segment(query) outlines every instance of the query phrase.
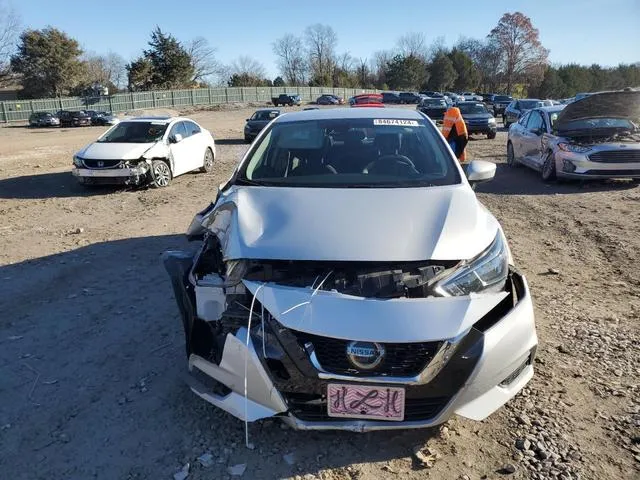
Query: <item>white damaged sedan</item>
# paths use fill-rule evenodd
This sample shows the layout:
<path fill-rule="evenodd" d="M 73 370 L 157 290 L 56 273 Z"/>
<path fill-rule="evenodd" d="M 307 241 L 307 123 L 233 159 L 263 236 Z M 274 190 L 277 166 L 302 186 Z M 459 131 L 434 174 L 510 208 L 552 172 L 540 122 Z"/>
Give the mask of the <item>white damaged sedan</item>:
<path fill-rule="evenodd" d="M 167 187 L 174 177 L 196 170 L 212 172 L 216 152 L 215 142 L 211 133 L 190 119 L 179 117 L 138 117 L 120 121 L 98 138 L 96 142 L 88 145 L 74 155 L 72 173 L 82 185 L 91 186 L 96 184 L 151 185 L 155 187 Z"/>
<path fill-rule="evenodd" d="M 163 257 L 183 320 L 191 390 L 204 399 L 246 422 L 277 416 L 297 429 L 338 429 L 356 431 L 426 427 L 440 424 L 455 414 L 477 420 L 485 418 L 516 395 L 532 377 L 537 340 L 531 298 L 525 278 L 516 269 L 499 223 L 476 198 L 471 185 L 494 177 L 495 164 L 475 160 L 466 166 L 466 175 L 436 127 L 420 112 L 401 109 L 351 109 L 300 111 L 279 116 L 262 131 L 211 205 L 196 215 L 188 231 L 189 239 L 203 242 L 197 254 L 169 250 Z"/>

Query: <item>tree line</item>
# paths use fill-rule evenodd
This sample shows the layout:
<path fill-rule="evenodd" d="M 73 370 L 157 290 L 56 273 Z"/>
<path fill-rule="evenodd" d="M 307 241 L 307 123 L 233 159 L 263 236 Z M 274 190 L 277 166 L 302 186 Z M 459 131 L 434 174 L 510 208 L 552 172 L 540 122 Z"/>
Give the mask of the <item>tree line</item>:
<path fill-rule="evenodd" d="M 549 51 L 541 44 L 539 33 L 528 17 L 519 12 L 505 13 L 483 39 L 461 38 L 451 47 L 446 46 L 443 38 L 437 38 L 429 43 L 423 33 L 406 33 L 391 48 L 373 53 L 370 58 L 355 58 L 348 52 L 338 51 L 338 37 L 331 26 L 320 24 L 309 25 L 300 36 L 288 33 L 273 41 L 272 48 L 280 74 L 274 80 L 267 78 L 264 64 L 248 56 L 241 56 L 227 66 L 218 61 L 215 50 L 203 36 L 182 42 L 157 26 L 151 33 L 147 46 L 138 57 L 128 62 L 116 53 L 99 54 L 82 50 L 78 41 L 55 27 L 20 30 L 18 18 L 12 11 L 3 11 L 0 5 L 0 83 L 20 82 L 24 98 L 99 94 L 106 88 L 109 92 L 188 88 L 208 86 L 315 86 L 393 90 L 479 91 L 535 96 L 543 98 L 564 98 L 579 92 L 640 86 L 640 63 L 611 67 L 570 65 L 551 65 L 548 60 Z"/>

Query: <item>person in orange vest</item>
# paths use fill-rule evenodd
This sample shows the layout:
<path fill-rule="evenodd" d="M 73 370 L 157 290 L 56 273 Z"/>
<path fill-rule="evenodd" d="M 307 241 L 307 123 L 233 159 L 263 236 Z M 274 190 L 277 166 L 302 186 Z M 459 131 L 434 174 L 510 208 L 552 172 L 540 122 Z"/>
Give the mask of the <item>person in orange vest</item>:
<path fill-rule="evenodd" d="M 466 153 L 465 148 L 469 139 L 467 128 L 460 111 L 458 107 L 451 107 L 446 111 L 443 123 L 442 133 L 454 152 L 456 156 L 461 163 L 466 161 Z"/>

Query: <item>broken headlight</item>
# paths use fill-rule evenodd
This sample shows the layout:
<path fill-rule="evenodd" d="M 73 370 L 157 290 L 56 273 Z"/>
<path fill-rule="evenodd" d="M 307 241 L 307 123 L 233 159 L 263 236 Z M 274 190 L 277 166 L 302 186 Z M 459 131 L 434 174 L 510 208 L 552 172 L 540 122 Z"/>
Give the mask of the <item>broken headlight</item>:
<path fill-rule="evenodd" d="M 558 147 L 563 151 L 575 153 L 585 153 L 591 150 L 593 148 L 589 146 L 578 145 L 564 142 L 558 144 Z"/>
<path fill-rule="evenodd" d="M 503 234 L 500 230 L 491 245 L 483 252 L 475 258 L 467 262 L 439 281 L 435 285 L 434 291 L 441 296 L 459 296 L 482 292 L 503 290 L 508 274 L 508 252 Z"/>
<path fill-rule="evenodd" d="M 230 260 L 226 262 L 226 269 L 224 282 L 225 286 L 234 286 L 240 283 L 246 274 L 249 268 L 249 261 L 242 259 L 237 260 Z"/>

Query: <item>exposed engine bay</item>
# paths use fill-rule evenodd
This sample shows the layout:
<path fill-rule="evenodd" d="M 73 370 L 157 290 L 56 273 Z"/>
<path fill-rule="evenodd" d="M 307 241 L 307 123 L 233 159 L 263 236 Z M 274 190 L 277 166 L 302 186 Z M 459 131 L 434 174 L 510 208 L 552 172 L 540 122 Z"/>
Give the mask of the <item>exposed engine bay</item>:
<path fill-rule="evenodd" d="M 215 235 L 207 235 L 192 270 L 193 278 L 196 283 L 226 279 L 225 285 L 230 286 L 244 278 L 251 281 L 270 282 L 293 287 L 309 287 L 327 291 L 336 291 L 344 294 L 372 298 L 394 298 L 405 297 L 410 298 L 425 297 L 433 294 L 430 287 L 438 276 L 447 269 L 456 266 L 459 262 L 452 261 L 392 263 L 372 262 L 342 262 L 263 260 L 248 260 L 223 262 L 219 241 Z"/>

